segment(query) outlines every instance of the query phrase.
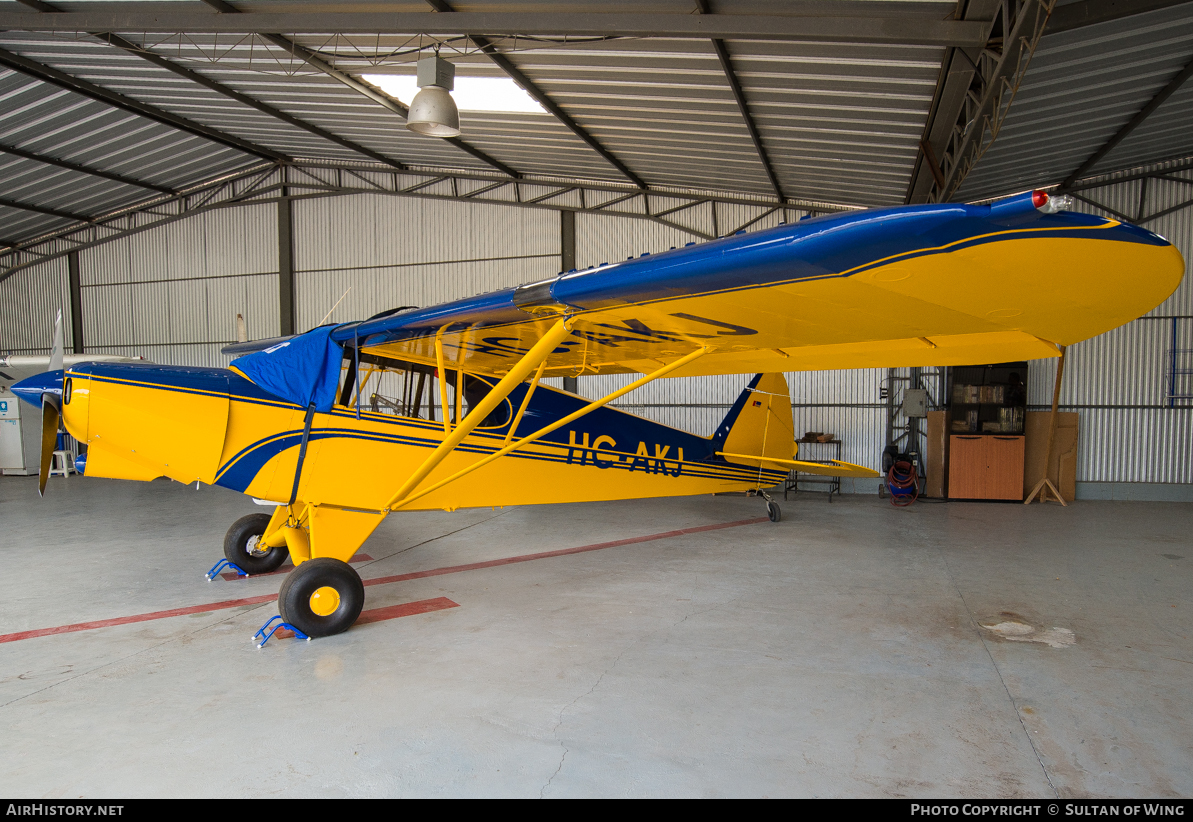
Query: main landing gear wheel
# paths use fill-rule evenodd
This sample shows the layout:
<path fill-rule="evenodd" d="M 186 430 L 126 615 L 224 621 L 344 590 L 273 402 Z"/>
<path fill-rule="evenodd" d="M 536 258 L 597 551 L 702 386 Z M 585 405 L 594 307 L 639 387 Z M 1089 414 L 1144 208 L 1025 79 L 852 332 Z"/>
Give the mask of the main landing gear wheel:
<path fill-rule="evenodd" d="M 271 518 L 265 514 L 251 514 L 237 520 L 227 532 L 224 543 L 224 552 L 227 559 L 251 575 L 268 573 L 276 570 L 284 563 L 288 556 L 288 549 L 284 546 L 272 549 L 260 541 Z"/>
<path fill-rule="evenodd" d="M 324 637 L 345 631 L 355 622 L 361 611 L 364 601 L 364 586 L 358 574 L 345 562 L 327 557 L 312 559 L 302 563 L 286 577 L 280 588 L 278 602 L 280 614 L 285 621 L 311 637 Z"/>

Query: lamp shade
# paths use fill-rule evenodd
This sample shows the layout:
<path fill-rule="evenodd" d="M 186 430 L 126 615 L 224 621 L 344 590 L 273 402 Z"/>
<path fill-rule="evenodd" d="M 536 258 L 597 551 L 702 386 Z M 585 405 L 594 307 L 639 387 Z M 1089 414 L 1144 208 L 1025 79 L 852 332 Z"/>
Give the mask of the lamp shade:
<path fill-rule="evenodd" d="M 455 102 L 446 88 L 435 85 L 427 85 L 422 87 L 411 102 L 406 123 L 407 128 L 420 134 L 437 137 L 455 137 L 461 133 L 459 115 Z"/>

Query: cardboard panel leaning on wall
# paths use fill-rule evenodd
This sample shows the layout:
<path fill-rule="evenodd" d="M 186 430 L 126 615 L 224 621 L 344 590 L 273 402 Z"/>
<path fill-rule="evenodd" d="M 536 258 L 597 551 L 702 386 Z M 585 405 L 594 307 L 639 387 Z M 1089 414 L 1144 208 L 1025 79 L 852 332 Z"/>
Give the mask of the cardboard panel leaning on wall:
<path fill-rule="evenodd" d="M 1048 475 L 1066 501 L 1072 501 L 1076 495 L 1076 471 L 1079 443 L 1079 414 L 1071 412 L 1057 412 L 1057 430 L 1048 467 Z M 1027 497 L 1043 477 L 1051 426 L 1051 411 L 1027 412 L 1025 422 L 1025 460 L 1023 476 L 1023 498 Z"/>
<path fill-rule="evenodd" d="M 277 208 L 272 203 L 211 211 L 81 252 L 80 266 L 84 320 L 84 336 L 88 351 L 143 356 L 161 364 L 223 366 L 229 360 L 218 351 L 236 338 L 235 316 L 244 315 L 250 339 L 278 335 L 278 281 Z"/>

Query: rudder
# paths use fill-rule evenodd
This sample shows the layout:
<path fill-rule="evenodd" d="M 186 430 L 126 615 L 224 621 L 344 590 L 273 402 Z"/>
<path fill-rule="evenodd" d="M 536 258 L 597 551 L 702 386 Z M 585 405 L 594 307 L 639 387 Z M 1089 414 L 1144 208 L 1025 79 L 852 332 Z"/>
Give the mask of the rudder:
<path fill-rule="evenodd" d="M 795 455 L 794 429 L 789 388 L 783 373 L 765 373 L 756 375 L 734 404 L 714 435 L 715 450 L 733 454 L 757 455 L 774 459 L 791 460 Z"/>

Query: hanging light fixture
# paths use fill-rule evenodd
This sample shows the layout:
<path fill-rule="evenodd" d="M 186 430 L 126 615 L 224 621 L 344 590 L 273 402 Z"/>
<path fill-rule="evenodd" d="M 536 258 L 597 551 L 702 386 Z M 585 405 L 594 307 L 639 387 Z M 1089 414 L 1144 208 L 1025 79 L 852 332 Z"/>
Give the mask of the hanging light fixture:
<path fill-rule="evenodd" d="M 417 83 L 420 89 L 411 103 L 406 124 L 407 128 L 420 134 L 437 137 L 455 137 L 461 133 L 458 109 L 450 93 L 454 86 L 455 66 L 436 54 L 417 61 Z"/>

